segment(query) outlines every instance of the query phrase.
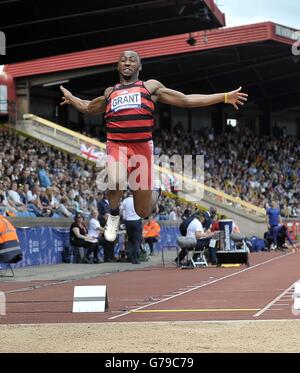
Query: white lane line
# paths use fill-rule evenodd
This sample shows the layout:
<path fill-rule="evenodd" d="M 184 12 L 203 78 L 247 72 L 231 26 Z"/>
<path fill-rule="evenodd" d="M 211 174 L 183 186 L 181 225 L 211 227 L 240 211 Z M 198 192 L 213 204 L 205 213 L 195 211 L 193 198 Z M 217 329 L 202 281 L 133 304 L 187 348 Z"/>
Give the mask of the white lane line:
<path fill-rule="evenodd" d="M 291 304 L 281 303 L 276 303 L 276 306 L 291 306 Z"/>
<path fill-rule="evenodd" d="M 285 258 L 294 253 L 290 252 L 292 253 L 289 253 L 284 256 L 280 256 L 270 259 L 266 261 L 247 268 L 220 278 L 210 281 L 212 282 L 202 284 L 189 289 L 183 292 L 174 295 L 174 294 L 167 298 L 165 298 L 159 301 L 150 303 L 144 306 L 138 307 L 136 309 L 108 318 L 108 320 L 111 320 L 116 319 L 122 317 L 139 310 L 170 300 L 177 297 L 191 292 L 198 289 L 221 281 L 226 279 L 254 269 L 263 265 L 279 259 Z"/>
<path fill-rule="evenodd" d="M 277 302 L 281 299 L 285 298 L 287 295 L 291 290 L 293 288 L 296 281 L 291 285 L 291 286 L 284 291 L 273 300 L 269 303 L 266 306 L 253 316 L 254 317 L 258 317 L 263 314 L 263 313 L 267 311 Z M 274 309 L 272 308 L 272 310 L 276 310 Z M 290 298 L 290 295 L 289 296 Z"/>

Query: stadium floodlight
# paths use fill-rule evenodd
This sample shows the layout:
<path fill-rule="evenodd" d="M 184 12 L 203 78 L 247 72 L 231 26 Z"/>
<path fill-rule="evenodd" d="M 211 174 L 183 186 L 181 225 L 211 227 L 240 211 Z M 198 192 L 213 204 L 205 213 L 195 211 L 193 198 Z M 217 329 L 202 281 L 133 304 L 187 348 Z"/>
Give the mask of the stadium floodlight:
<path fill-rule="evenodd" d="M 177 14 L 181 16 L 185 10 L 186 9 L 186 5 L 184 5 L 180 6 L 180 8 L 178 10 Z"/>
<path fill-rule="evenodd" d="M 4 32 L 0 31 L 0 55 L 6 55 L 6 36 Z"/>
<path fill-rule="evenodd" d="M 47 87 L 60 84 L 67 83 L 70 81 L 68 80 L 60 80 L 62 81 L 57 81 L 43 84 L 43 87 Z"/>
<path fill-rule="evenodd" d="M 230 126 L 234 128 L 237 127 L 238 122 L 237 119 L 229 118 L 227 120 L 227 126 Z"/>
<path fill-rule="evenodd" d="M 190 45 L 190 46 L 194 46 L 196 44 L 197 40 L 193 37 L 191 33 L 189 33 L 189 37 L 186 41 L 186 43 Z"/>

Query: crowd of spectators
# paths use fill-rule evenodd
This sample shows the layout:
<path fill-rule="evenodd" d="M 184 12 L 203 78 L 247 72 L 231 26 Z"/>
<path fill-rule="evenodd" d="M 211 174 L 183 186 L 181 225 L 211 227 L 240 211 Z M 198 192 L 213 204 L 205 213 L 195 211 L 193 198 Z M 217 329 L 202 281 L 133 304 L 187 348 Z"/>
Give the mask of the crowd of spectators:
<path fill-rule="evenodd" d="M 285 131 L 276 130 L 273 137 L 264 136 L 256 138 L 247 127 L 241 128 L 237 127 L 221 135 L 215 136 L 213 131 L 206 128 L 190 133 L 184 131 L 182 125 L 178 123 L 172 131 L 160 130 L 155 133 L 155 155 L 168 154 L 170 157 L 175 154 L 198 155 L 204 155 L 204 165 L 205 185 L 216 189 L 260 207 L 268 208 L 271 200 L 275 200 L 279 205 L 283 216 L 288 217 L 300 216 L 300 141 L 295 137 L 287 136 Z"/>
<path fill-rule="evenodd" d="M 258 206 L 267 208 L 271 199 L 278 202 L 283 217 L 300 217 L 300 144 L 297 138 L 285 136 L 285 133 L 271 137 L 254 137 L 246 127 L 242 131 L 237 128 L 216 137 L 212 130 L 206 129 L 188 134 L 179 123 L 173 131 L 159 130 L 154 135 L 155 155 L 166 154 L 170 156 L 180 154 L 204 155 L 205 184 Z M 0 131 L 0 212 L 8 216 L 74 217 L 77 212 L 89 217 L 92 210 L 97 208 L 101 217 L 101 206 L 105 197 L 97 188 L 96 180 L 98 171 L 93 164 L 61 151 L 36 140 L 19 136 L 7 131 Z M 177 220 L 194 207 L 190 205 L 164 196 L 159 201 L 157 216 L 158 220 Z"/>
<path fill-rule="evenodd" d="M 1 131 L 0 137 L 0 211 L 8 216 L 73 217 L 77 212 L 88 216 L 93 208 L 97 208 L 98 190 L 95 183 L 97 174 L 93 165 L 36 140 L 18 136 L 6 131 Z"/>
<path fill-rule="evenodd" d="M 100 216 L 104 216 L 108 209 L 108 205 L 105 194 L 98 190 L 96 182 L 98 171 L 93 164 L 88 163 L 84 160 L 58 150 L 37 140 L 21 137 L 7 131 L 0 131 L 0 212 L 6 216 L 35 217 L 49 217 L 58 218 L 62 217 L 73 218 L 77 212 L 88 218 L 93 209 L 98 209 Z M 182 215 L 187 206 L 176 202 L 169 198 L 163 196 L 159 204 L 159 214 L 163 220 L 175 220 Z"/>

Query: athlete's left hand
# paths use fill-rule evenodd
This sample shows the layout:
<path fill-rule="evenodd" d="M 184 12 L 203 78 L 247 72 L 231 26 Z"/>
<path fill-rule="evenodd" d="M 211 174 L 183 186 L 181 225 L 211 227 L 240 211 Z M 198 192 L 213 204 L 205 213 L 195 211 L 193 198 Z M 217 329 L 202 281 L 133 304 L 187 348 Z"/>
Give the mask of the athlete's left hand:
<path fill-rule="evenodd" d="M 62 100 L 63 100 L 60 104 L 61 106 L 67 104 L 71 104 L 71 100 L 73 96 L 72 93 L 62 86 L 60 86 L 60 88 L 63 94 Z"/>
<path fill-rule="evenodd" d="M 248 94 L 244 93 L 241 92 L 242 88 L 243 87 L 241 87 L 236 90 L 229 92 L 227 98 L 228 104 L 232 104 L 235 108 L 237 110 L 239 110 L 238 104 L 239 105 L 243 106 L 244 104 L 247 100 Z"/>

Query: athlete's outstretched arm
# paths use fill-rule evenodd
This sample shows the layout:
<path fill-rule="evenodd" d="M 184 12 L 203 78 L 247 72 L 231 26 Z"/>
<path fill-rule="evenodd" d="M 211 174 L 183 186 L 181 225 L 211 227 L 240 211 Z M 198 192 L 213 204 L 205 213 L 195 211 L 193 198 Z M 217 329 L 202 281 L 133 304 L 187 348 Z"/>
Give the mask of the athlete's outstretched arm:
<path fill-rule="evenodd" d="M 160 82 L 154 80 L 150 80 L 147 82 L 147 86 L 156 100 L 163 103 L 185 108 L 203 107 L 212 105 L 224 102 L 233 105 L 237 110 L 239 109 L 238 105 L 243 106 L 247 99 L 248 95 L 241 92 L 241 87 L 238 89 L 230 92 L 213 94 L 208 95 L 196 94 L 191 94 L 187 95 L 175 90 L 170 89 L 163 86 Z"/>
<path fill-rule="evenodd" d="M 77 97 L 73 96 L 71 92 L 66 89 L 62 86 L 60 86 L 60 88 L 63 93 L 63 101 L 60 105 L 70 104 L 74 107 L 79 111 L 83 113 L 90 114 L 100 114 L 105 112 L 106 106 L 106 100 L 105 95 L 101 96 L 90 101 L 88 100 L 83 100 Z M 110 88 L 107 88 L 105 92 L 110 90 Z"/>

